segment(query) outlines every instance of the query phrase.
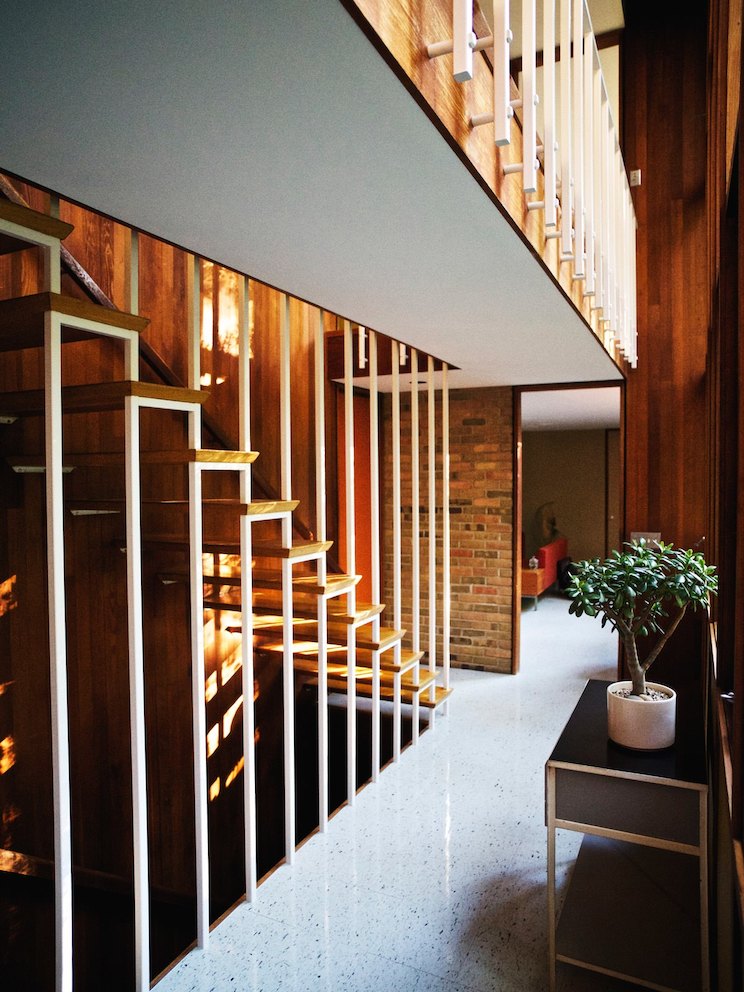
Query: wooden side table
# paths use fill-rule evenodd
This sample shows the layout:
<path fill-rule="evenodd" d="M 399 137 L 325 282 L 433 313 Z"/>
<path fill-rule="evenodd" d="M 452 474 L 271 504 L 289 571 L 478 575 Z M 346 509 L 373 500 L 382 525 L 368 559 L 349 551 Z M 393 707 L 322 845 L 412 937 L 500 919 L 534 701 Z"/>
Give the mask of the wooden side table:
<path fill-rule="evenodd" d="M 546 570 L 543 568 L 528 569 L 521 569 L 522 584 L 521 595 L 525 598 L 530 597 L 534 599 L 534 609 L 537 610 L 538 596 L 545 590 Z"/>
<path fill-rule="evenodd" d="M 709 992 L 708 956 L 707 776 L 703 738 L 659 752 L 632 752 L 614 744 L 607 739 L 606 694 L 608 682 L 590 679 L 546 766 L 546 821 L 548 832 L 549 989 L 556 989 L 556 963 L 560 961 L 664 992 Z M 556 921 L 556 829 L 579 831 L 585 835 L 567 891 L 560 918 Z"/>

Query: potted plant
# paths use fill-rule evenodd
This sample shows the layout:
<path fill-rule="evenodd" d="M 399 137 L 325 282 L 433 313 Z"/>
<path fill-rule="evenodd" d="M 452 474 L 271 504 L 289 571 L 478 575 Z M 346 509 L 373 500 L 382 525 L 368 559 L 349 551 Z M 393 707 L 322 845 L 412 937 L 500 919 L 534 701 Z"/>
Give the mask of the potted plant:
<path fill-rule="evenodd" d="M 701 552 L 674 548 L 671 544 L 649 543 L 643 539 L 625 545 L 622 551 L 615 551 L 603 561 L 597 559 L 580 562 L 574 566 L 568 592 L 572 599 L 569 612 L 575 615 L 602 616 L 602 627 L 609 623 L 622 639 L 631 680 L 614 683 L 608 687 L 608 735 L 616 743 L 639 750 L 651 750 L 667 747 L 674 743 L 676 707 L 676 695 L 672 689 L 646 680 L 646 673 L 671 637 L 688 608 L 707 607 L 710 596 L 718 592 L 715 567 L 707 565 Z M 656 641 L 644 660 L 639 659 L 638 638 L 656 635 Z"/>

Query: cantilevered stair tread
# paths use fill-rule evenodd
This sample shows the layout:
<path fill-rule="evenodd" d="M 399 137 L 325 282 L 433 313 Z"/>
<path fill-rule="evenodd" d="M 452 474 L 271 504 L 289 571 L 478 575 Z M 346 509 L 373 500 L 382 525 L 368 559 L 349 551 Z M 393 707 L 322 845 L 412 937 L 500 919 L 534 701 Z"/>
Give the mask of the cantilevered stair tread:
<path fill-rule="evenodd" d="M 442 686 L 436 686 L 435 691 L 435 696 L 434 701 L 430 699 L 428 694 L 422 695 L 420 699 L 420 705 L 426 708 L 435 709 L 444 703 L 452 694 L 452 688 L 445 688 Z"/>
<path fill-rule="evenodd" d="M 356 647 L 362 649 L 384 651 L 393 646 L 402 639 L 407 631 L 384 627 L 380 627 L 379 635 L 376 639 L 368 628 L 360 628 L 356 635 Z M 348 635 L 349 626 L 334 622 L 328 622 L 327 631 L 328 640 L 334 643 L 346 644 Z M 317 620 L 314 624 L 310 621 L 302 623 L 303 628 L 310 632 L 317 629 Z"/>
<path fill-rule="evenodd" d="M 356 610 L 351 614 L 341 603 L 330 602 L 327 607 L 328 621 L 356 627 L 369 623 L 384 611 L 384 606 L 380 604 L 357 604 Z M 282 610 L 282 596 L 275 591 L 255 590 L 253 601 L 256 610 Z M 297 617 L 312 620 L 317 620 L 317 600 L 313 599 L 303 601 L 294 595 L 293 615 Z"/>
<path fill-rule="evenodd" d="M 227 514 L 232 513 L 236 516 L 241 515 L 252 516 L 273 515 L 293 512 L 299 504 L 299 500 L 263 500 L 246 503 L 238 500 L 223 498 L 204 498 L 201 502 L 204 510 L 211 511 L 223 511 Z M 165 505 L 176 507 L 188 507 L 189 499 L 180 498 L 160 501 Z"/>
<path fill-rule="evenodd" d="M 20 474 L 29 473 L 42 473 L 46 471 L 46 460 L 45 455 L 8 455 L 4 457 L 6 462 L 15 472 Z M 63 458 L 63 465 L 62 469 L 63 473 L 68 473 L 72 472 L 75 466 L 69 464 L 70 459 L 65 455 Z"/>
<path fill-rule="evenodd" d="M 258 451 L 240 451 L 217 449 L 186 449 L 184 450 L 149 451 L 142 451 L 140 457 L 142 462 L 166 464 L 186 464 L 190 463 L 205 464 L 230 464 L 241 465 L 254 463 L 258 456 Z"/>
<path fill-rule="evenodd" d="M 318 675 L 318 662 L 316 658 L 307 657 L 300 652 L 294 652 L 293 666 L 298 671 L 313 675 Z M 345 661 L 339 662 L 332 655 L 327 661 L 327 675 L 329 679 L 347 680 L 349 676 L 349 668 Z M 362 666 L 357 666 L 354 670 L 354 677 L 358 680 L 364 680 L 371 681 L 373 677 L 373 669 Z"/>
<path fill-rule="evenodd" d="M 323 595 L 328 598 L 334 597 L 350 591 L 361 581 L 361 575 L 333 574 L 328 574 L 324 582 L 315 575 L 294 576 L 292 582 L 294 594 L 302 597 Z M 254 590 L 282 590 L 282 576 L 280 571 L 253 570 L 252 582 Z"/>
<path fill-rule="evenodd" d="M 186 449 L 163 451 L 141 450 L 139 455 L 141 464 L 158 464 L 223 463 L 240 465 L 251 464 L 258 456 L 257 452 L 232 451 L 219 449 Z M 66 463 L 74 467 L 104 467 L 124 465 L 125 451 L 113 452 L 66 452 L 63 457 Z M 45 454 L 35 454 L 27 456 L 7 456 L 6 460 L 11 464 L 11 458 L 23 465 L 45 467 Z"/>
<path fill-rule="evenodd" d="M 44 320 L 47 313 L 51 312 L 61 315 L 63 328 L 68 329 L 65 340 L 79 340 L 96 334 L 88 328 L 80 327 L 81 322 L 89 321 L 134 332 L 138 334 L 145 330 L 150 321 L 146 318 L 101 306 L 89 301 L 50 292 L 44 292 L 27 296 L 17 297 L 0 301 L 0 352 L 40 346 L 44 343 Z"/>
<path fill-rule="evenodd" d="M 264 543 L 253 543 L 252 548 L 252 553 L 255 558 L 297 559 L 317 555 L 327 552 L 332 547 L 333 541 L 327 540 L 325 541 L 310 541 L 293 544 L 291 548 L 285 548 L 279 545 Z"/>
<path fill-rule="evenodd" d="M 73 225 L 28 207 L 0 198 L 0 219 L 27 230 L 63 241 L 74 229 Z M 17 251 L 30 246 L 29 242 L 23 240 L 22 235 L 15 236 L 5 232 L 0 232 L 0 254 L 6 254 Z"/>
<path fill-rule="evenodd" d="M 415 652 L 408 650 L 401 650 L 399 663 L 395 663 L 394 652 L 390 651 L 380 653 L 380 671 L 393 674 L 404 673 L 415 667 L 421 660 L 424 652 Z M 310 660 L 317 659 L 319 651 L 319 644 L 314 641 L 306 641 L 304 645 L 295 647 L 294 653 L 300 658 Z M 330 643 L 327 646 L 328 655 L 341 664 L 347 664 L 347 649 L 345 645 Z M 372 652 L 365 649 L 356 649 L 356 661 L 363 667 L 372 669 Z M 276 649 L 281 648 L 281 642 L 277 643 Z M 267 649 L 266 645 L 262 645 L 262 649 Z M 275 650 L 273 644 L 270 649 Z"/>
<path fill-rule="evenodd" d="M 294 637 L 295 631 L 293 635 L 292 652 L 295 656 L 311 661 L 317 659 L 319 648 L 317 641 L 308 638 Z M 271 633 L 259 631 L 260 639 L 254 648 L 259 651 L 271 654 L 283 654 L 283 640 L 276 636 L 279 626 L 277 625 Z M 329 658 L 345 654 L 345 648 L 341 645 L 331 644 L 326 645 Z M 241 627 L 228 627 L 227 630 L 233 633 L 241 633 Z"/>
<path fill-rule="evenodd" d="M 435 683 L 435 674 L 426 672 L 420 675 L 418 681 L 402 676 L 400 680 L 401 701 L 408 704 L 412 703 L 415 696 L 419 697 L 420 705 L 425 705 L 423 694 Z M 395 690 L 391 675 L 381 675 L 380 684 L 380 699 L 393 701 L 395 697 Z M 344 693 L 348 692 L 348 677 L 329 676 L 327 680 L 327 687 L 331 691 Z M 373 696 L 373 686 L 371 677 L 367 679 L 355 679 L 355 689 L 358 696 L 369 697 Z M 310 683 L 317 685 L 317 678 Z"/>
<path fill-rule="evenodd" d="M 206 402 L 209 396 L 208 392 L 133 380 L 121 380 L 109 382 L 62 387 L 62 413 L 100 412 L 121 409 L 127 397 L 137 397 L 143 399 L 163 400 L 200 405 Z M 44 390 L 28 390 L 0 393 L 0 414 L 36 416 L 44 413 Z"/>
<path fill-rule="evenodd" d="M 393 650 L 389 649 L 380 653 L 380 668 L 382 672 L 399 673 L 407 672 L 421 662 L 423 655 L 422 651 L 415 652 L 407 649 L 401 649 L 399 662 L 395 662 L 395 654 Z M 366 666 L 372 666 L 372 652 L 367 649 L 356 648 L 356 661 Z"/>
<path fill-rule="evenodd" d="M 189 540 L 183 535 L 142 532 L 142 543 L 150 546 L 167 548 L 180 551 L 188 552 L 190 548 Z M 207 540 L 203 540 L 203 552 L 209 554 L 240 554 L 240 544 L 232 541 Z M 113 543 L 123 551 L 126 551 L 126 538 L 119 538 Z"/>

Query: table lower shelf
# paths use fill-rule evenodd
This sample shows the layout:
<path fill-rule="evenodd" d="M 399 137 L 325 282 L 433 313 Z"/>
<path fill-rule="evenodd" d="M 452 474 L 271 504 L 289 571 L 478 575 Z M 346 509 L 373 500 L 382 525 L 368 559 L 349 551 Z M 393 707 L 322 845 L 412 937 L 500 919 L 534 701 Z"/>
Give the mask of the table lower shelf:
<path fill-rule="evenodd" d="M 699 859 L 695 856 L 586 835 L 574 868 L 556 933 L 556 960 L 623 979 L 660 992 L 698 992 L 701 987 Z"/>

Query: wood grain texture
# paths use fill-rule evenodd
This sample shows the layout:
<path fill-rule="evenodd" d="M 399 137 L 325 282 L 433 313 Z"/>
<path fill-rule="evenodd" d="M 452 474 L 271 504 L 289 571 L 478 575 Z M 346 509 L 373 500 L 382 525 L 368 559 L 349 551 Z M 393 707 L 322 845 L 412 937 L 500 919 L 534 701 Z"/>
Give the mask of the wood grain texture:
<path fill-rule="evenodd" d="M 428 44 L 452 37 L 452 0 L 341 0 L 344 5 L 406 86 L 505 218 L 545 267 L 546 274 L 557 283 L 599 339 L 597 315 L 590 310 L 590 300 L 583 297 L 583 282 L 572 282 L 572 264 L 559 261 L 559 239 L 546 240 L 543 210 L 528 211 L 520 174 L 504 175 L 504 166 L 522 161 L 522 136 L 520 111 L 516 112 L 512 122 L 510 146 L 495 147 L 491 125 L 470 128 L 470 117 L 493 111 L 493 74 L 488 50 L 474 57 L 474 79 L 460 85 L 453 80 L 451 56 L 429 59 L 425 49 Z M 491 33 L 476 4 L 474 27 L 479 38 Z M 544 196 L 543 173 L 539 170 L 537 191 L 529 199 L 541 200 Z M 512 79 L 512 99 L 520 96 Z"/>
<path fill-rule="evenodd" d="M 697 542 L 706 534 L 706 480 L 704 456 L 707 441 L 705 392 L 706 344 L 710 294 L 707 278 L 705 93 L 705 14 L 703 9 L 676 21 L 673 33 L 663 12 L 634 1 L 627 4 L 623 75 L 625 159 L 635 168 L 640 168 L 645 182 L 634 191 L 638 228 L 638 370 L 629 372 L 626 393 L 626 488 L 625 531 L 661 531 L 662 538 L 687 547 Z"/>
<path fill-rule="evenodd" d="M 72 225 L 51 217 L 47 213 L 23 207 L 8 200 L 0 199 L 0 219 L 59 240 L 63 240 L 74 230 Z"/>

